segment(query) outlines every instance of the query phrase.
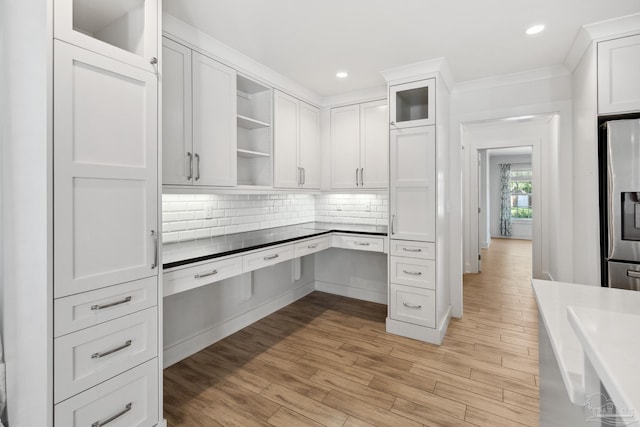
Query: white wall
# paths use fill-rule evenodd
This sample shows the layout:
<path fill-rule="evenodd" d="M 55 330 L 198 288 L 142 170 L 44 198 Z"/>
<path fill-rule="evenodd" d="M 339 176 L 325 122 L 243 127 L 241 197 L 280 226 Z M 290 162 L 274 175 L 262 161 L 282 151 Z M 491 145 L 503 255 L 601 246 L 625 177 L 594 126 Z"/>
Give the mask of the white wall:
<path fill-rule="evenodd" d="M 507 163 L 518 166 L 522 165 L 530 168 L 532 160 L 531 155 L 511 156 L 494 155 L 492 152 L 490 160 L 490 168 L 489 193 L 491 210 L 490 216 L 490 224 L 491 236 L 501 238 L 499 225 L 501 197 L 500 190 L 500 175 L 499 164 Z M 531 220 L 520 220 L 512 218 L 512 234 L 511 238 L 532 240 L 532 224 Z M 533 197 L 537 196 L 537 189 L 533 188 L 532 193 Z M 537 215 L 534 211 L 533 215 Z"/>
<path fill-rule="evenodd" d="M 2 0 L 0 4 L 0 30 L 2 34 L 0 83 L 2 163 L 0 167 L 2 175 L 2 242 L 3 268 L 0 278 L 3 289 L 3 334 L 6 358 L 9 425 L 14 426 L 52 426 L 52 320 L 51 197 L 51 104 L 52 52 L 51 1 Z"/>
<path fill-rule="evenodd" d="M 479 217 L 479 239 L 481 248 L 489 248 L 491 241 L 491 234 L 490 230 L 491 224 L 490 220 L 491 216 L 492 208 L 490 200 L 489 182 L 490 174 L 489 163 L 490 155 L 487 150 L 479 150 L 480 159 L 479 168 L 480 172 L 479 181 L 479 206 L 480 210 Z"/>
<path fill-rule="evenodd" d="M 469 226 L 468 220 L 464 220 L 463 203 L 463 176 L 469 168 L 465 165 L 461 137 L 461 126 L 465 123 L 470 123 L 524 115 L 558 113 L 558 145 L 553 147 L 551 157 L 558 160 L 546 161 L 552 165 L 563 165 L 557 175 L 558 179 L 554 185 L 563 186 L 563 194 L 571 193 L 568 182 L 572 182 L 572 161 L 571 157 L 572 137 L 572 85 L 571 76 L 563 66 L 507 76 L 503 76 L 457 85 L 452 92 L 452 112 L 450 145 L 451 149 L 450 169 L 451 173 L 451 206 L 452 216 L 460 226 L 451 227 L 452 287 L 452 309 L 455 316 L 462 316 L 462 283 L 456 283 L 455 278 L 460 277 L 463 270 L 463 237 Z M 573 276 L 573 228 L 571 216 L 567 215 L 552 219 L 559 222 L 556 227 L 558 238 L 553 240 L 559 247 L 553 249 L 560 259 L 557 265 L 557 270 L 548 272 L 556 279 L 570 281 Z M 558 208 L 566 212 L 572 211 L 571 198 L 562 198 Z"/>

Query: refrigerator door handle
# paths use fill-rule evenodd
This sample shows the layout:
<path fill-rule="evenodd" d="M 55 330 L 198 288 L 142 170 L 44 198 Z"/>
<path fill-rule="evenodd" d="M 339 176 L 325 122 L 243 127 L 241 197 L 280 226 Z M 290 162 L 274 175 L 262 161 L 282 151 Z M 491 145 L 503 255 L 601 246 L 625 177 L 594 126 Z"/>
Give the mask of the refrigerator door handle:
<path fill-rule="evenodd" d="M 640 279 L 640 271 L 631 270 L 627 270 L 627 276 L 633 278 Z"/>

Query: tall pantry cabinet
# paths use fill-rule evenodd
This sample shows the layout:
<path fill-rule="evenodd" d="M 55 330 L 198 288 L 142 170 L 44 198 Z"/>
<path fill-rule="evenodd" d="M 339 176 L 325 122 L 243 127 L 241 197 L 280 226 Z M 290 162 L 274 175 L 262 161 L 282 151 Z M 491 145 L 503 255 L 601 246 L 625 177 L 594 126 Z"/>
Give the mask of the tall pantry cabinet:
<path fill-rule="evenodd" d="M 53 158 L 53 417 L 55 426 L 154 426 L 162 421 L 160 353 L 159 248 L 158 87 L 159 65 L 158 55 L 160 6 L 157 0 L 130 2 L 103 2 L 98 8 L 91 2 L 79 0 L 61 0 L 54 3 Z"/>
<path fill-rule="evenodd" d="M 442 343 L 450 319 L 449 250 L 448 244 L 449 224 L 447 209 L 448 144 L 447 140 L 449 93 L 443 77 L 437 70 L 428 70 L 417 76 L 403 76 L 391 70 L 384 73 L 389 83 L 389 144 L 390 148 L 389 207 L 390 229 L 388 316 L 386 322 L 387 332 L 393 333 L 436 344 Z"/>

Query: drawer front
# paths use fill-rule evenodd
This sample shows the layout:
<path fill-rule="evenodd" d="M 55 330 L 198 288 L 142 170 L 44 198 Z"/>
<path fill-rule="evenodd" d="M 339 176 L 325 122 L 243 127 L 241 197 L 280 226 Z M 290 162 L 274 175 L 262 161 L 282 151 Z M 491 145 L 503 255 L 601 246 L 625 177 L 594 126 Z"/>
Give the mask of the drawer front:
<path fill-rule="evenodd" d="M 57 403 L 146 361 L 157 356 L 157 307 L 149 309 L 120 318 L 58 338 L 54 342 L 54 399 Z"/>
<path fill-rule="evenodd" d="M 390 310 L 390 317 L 393 319 L 432 328 L 436 328 L 435 301 L 435 291 L 391 284 L 390 288 L 391 296 L 390 301 L 391 305 Z"/>
<path fill-rule="evenodd" d="M 355 250 L 360 250 L 378 252 L 384 252 L 384 238 L 374 237 L 367 237 L 355 235 L 350 235 L 334 234 L 332 245 L 336 247 Z"/>
<path fill-rule="evenodd" d="M 300 257 L 321 251 L 330 248 L 330 243 L 329 236 L 322 236 L 324 237 L 316 238 L 312 239 L 301 242 L 295 244 L 294 251 L 294 255 L 296 258 Z"/>
<path fill-rule="evenodd" d="M 158 359 L 154 359 L 142 365 L 121 374 L 116 377 L 59 404 L 54 407 L 55 426 L 74 427 L 89 427 L 102 425 L 106 427 L 150 427 L 157 424 L 159 411 L 158 404 Z"/>
<path fill-rule="evenodd" d="M 55 320 L 54 335 L 57 337 L 108 321 L 157 305 L 157 277 L 151 277 L 146 279 L 123 284 L 58 299 L 54 300 L 54 316 Z"/>
<path fill-rule="evenodd" d="M 245 273 L 292 259 L 294 256 L 294 244 L 289 244 L 284 246 L 262 251 L 243 256 L 243 269 Z"/>
<path fill-rule="evenodd" d="M 432 260 L 436 260 L 435 243 L 427 242 L 396 240 L 390 240 L 390 254 L 393 256 L 398 256 Z"/>
<path fill-rule="evenodd" d="M 163 278 L 163 296 L 167 296 L 185 291 L 229 278 L 238 275 L 242 274 L 242 255 L 230 258 L 211 262 L 193 267 L 185 268 L 164 273 Z"/>
<path fill-rule="evenodd" d="M 391 268 L 391 282 L 399 284 L 427 289 L 435 289 L 436 269 L 435 261 L 412 258 L 390 256 Z"/>

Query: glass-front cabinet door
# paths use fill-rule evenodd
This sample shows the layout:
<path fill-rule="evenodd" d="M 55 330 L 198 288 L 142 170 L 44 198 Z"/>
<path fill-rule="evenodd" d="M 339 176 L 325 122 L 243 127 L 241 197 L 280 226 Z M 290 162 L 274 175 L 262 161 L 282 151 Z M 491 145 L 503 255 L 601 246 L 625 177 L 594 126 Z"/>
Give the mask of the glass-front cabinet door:
<path fill-rule="evenodd" d="M 93 0 L 55 0 L 54 5 L 54 33 L 56 38 L 152 72 L 156 72 L 156 65 L 158 54 L 158 0 L 111 0 L 107 1 Z"/>
<path fill-rule="evenodd" d="M 435 79 L 428 79 L 392 86 L 390 88 L 390 128 L 404 128 L 429 125 L 435 125 Z"/>

